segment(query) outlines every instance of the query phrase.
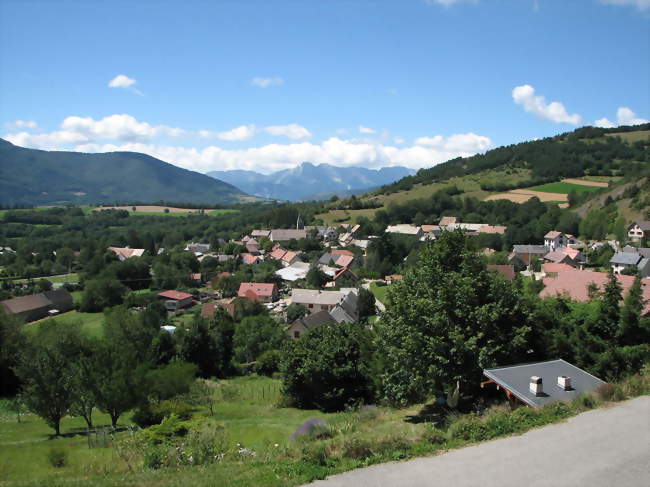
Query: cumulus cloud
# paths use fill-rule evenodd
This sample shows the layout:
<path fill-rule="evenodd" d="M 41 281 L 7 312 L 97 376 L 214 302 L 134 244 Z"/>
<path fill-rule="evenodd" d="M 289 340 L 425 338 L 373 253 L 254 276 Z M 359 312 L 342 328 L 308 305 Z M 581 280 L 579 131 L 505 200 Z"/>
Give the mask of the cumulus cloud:
<path fill-rule="evenodd" d="M 24 131 L 16 134 L 10 134 L 5 137 L 16 145 L 49 149 L 55 149 L 71 144 L 90 143 L 103 140 L 130 142 L 147 142 L 158 136 L 178 137 L 186 133 L 183 129 L 161 125 L 155 126 L 145 122 L 140 122 L 130 115 L 124 114 L 115 114 L 98 120 L 88 117 L 71 116 L 64 119 L 60 125 L 60 130 L 49 133 L 33 134 Z"/>
<path fill-rule="evenodd" d="M 264 129 L 266 132 L 274 136 L 285 136 L 293 140 L 297 140 L 311 137 L 312 135 L 310 131 L 304 127 L 300 125 L 294 123 L 287 125 L 283 125 L 269 126 Z"/>
<path fill-rule="evenodd" d="M 222 170 L 245 169 L 267 173 L 296 166 L 305 161 L 310 161 L 316 164 L 325 163 L 336 166 L 362 166 L 370 168 L 399 165 L 415 168 L 429 167 L 459 156 L 466 157 L 489 148 L 493 145 L 489 138 L 470 133 L 453 135 L 449 137 L 438 136 L 432 137 L 433 142 L 407 147 L 397 147 L 392 145 L 363 143 L 332 137 L 319 144 L 304 142 L 288 144 L 272 144 L 244 149 L 224 149 L 214 145 L 202 149 L 138 143 L 116 144 L 83 144 L 75 146 L 75 150 L 87 152 L 133 151 L 146 153 L 184 168 L 201 172 L 218 169 Z"/>
<path fill-rule="evenodd" d="M 119 88 L 126 89 L 130 91 L 139 95 L 143 94 L 134 86 L 138 81 L 123 74 L 119 74 L 110 81 L 109 80 L 108 86 L 111 88 Z"/>
<path fill-rule="evenodd" d="M 376 132 L 376 130 L 360 125 L 359 124 L 358 129 L 359 133 L 364 134 L 370 135 L 371 134 L 375 134 Z"/>
<path fill-rule="evenodd" d="M 247 140 L 253 137 L 256 132 L 256 128 L 254 124 L 240 126 L 227 131 L 216 134 L 219 139 L 229 141 L 242 141 Z"/>
<path fill-rule="evenodd" d="M 542 119 L 548 120 L 557 123 L 565 123 L 575 125 L 580 124 L 582 119 L 580 115 L 576 114 L 569 115 L 563 104 L 559 102 L 555 101 L 547 103 L 544 96 L 540 95 L 535 95 L 535 88 L 530 85 L 523 85 L 515 87 L 512 91 L 512 96 L 515 103 L 522 106 L 524 110 L 537 116 Z"/>
<path fill-rule="evenodd" d="M 282 86 L 284 83 L 284 79 L 280 77 L 256 77 L 251 80 L 250 85 L 261 88 L 276 87 Z"/>
<path fill-rule="evenodd" d="M 5 123 L 5 127 L 9 130 L 33 130 L 39 127 L 36 121 L 32 121 L 16 120 L 12 122 Z"/>
<path fill-rule="evenodd" d="M 318 143 L 297 140 L 311 133 L 299 124 L 265 127 L 264 131 L 271 129 L 278 135 L 292 137 L 296 142 L 285 144 L 274 143 L 261 146 L 241 149 L 233 149 L 210 145 L 204 148 L 186 147 L 169 141 L 170 137 L 185 135 L 204 137 L 215 137 L 225 140 L 246 140 L 260 130 L 253 125 L 244 125 L 225 132 L 218 133 L 207 130 L 192 132 L 164 125 L 154 125 L 140 121 L 129 115 L 112 115 L 98 120 L 88 117 L 68 116 L 56 131 L 37 134 L 23 131 L 8 134 L 3 137 L 18 146 L 52 150 L 70 150 L 88 152 L 132 151 L 145 153 L 184 168 L 201 172 L 219 169 L 249 169 L 267 173 L 296 166 L 306 160 L 318 164 L 326 163 L 336 166 L 363 166 L 371 168 L 399 165 L 415 168 L 429 167 L 459 156 L 465 157 L 492 148 L 492 141 L 487 137 L 472 133 L 456 134 L 450 136 L 436 135 L 418 138 L 411 146 L 406 145 L 403 137 L 393 137 L 386 131 L 374 139 L 344 139 L 336 135 Z M 161 135 L 169 139 L 162 142 L 155 139 Z"/>
<path fill-rule="evenodd" d="M 650 122 L 650 120 L 636 116 L 638 115 L 628 107 L 619 107 L 617 111 L 617 124 L 605 117 L 594 121 L 594 126 L 604 128 L 611 128 L 623 125 L 638 125 Z"/>
<path fill-rule="evenodd" d="M 650 9 L 650 0 L 600 0 L 600 3 L 609 5 L 624 6 L 632 6 L 637 8 L 638 10 L 643 11 Z"/>

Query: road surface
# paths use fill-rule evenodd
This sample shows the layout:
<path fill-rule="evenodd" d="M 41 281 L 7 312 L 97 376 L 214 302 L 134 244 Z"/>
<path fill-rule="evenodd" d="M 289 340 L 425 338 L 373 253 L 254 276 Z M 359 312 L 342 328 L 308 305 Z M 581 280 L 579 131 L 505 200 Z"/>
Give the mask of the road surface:
<path fill-rule="evenodd" d="M 382 464 L 352 471 L 309 484 L 310 487 L 386 487 L 390 486 L 429 487 L 641 487 L 650 486 L 650 396 L 643 396 L 606 409 L 588 411 L 563 422 L 532 430 L 519 436 L 508 437 L 456 450 L 434 457 L 420 458 L 403 462 Z"/>

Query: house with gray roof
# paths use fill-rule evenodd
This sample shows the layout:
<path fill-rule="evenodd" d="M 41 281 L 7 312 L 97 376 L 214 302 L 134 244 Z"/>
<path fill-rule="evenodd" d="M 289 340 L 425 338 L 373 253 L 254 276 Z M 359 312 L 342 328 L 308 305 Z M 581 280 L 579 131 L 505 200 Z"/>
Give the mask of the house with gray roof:
<path fill-rule="evenodd" d="M 650 238 L 650 221 L 638 221 L 628 226 L 628 237 L 633 241 L 640 241 L 645 238 Z"/>
<path fill-rule="evenodd" d="M 529 266 L 534 258 L 541 259 L 549 252 L 549 248 L 544 245 L 514 245 L 511 253 L 507 259 L 510 264 L 522 266 Z"/>
<path fill-rule="evenodd" d="M 626 269 L 637 266 L 642 259 L 642 256 L 637 253 L 631 252 L 616 252 L 610 260 L 610 263 L 615 274 L 619 274 Z"/>
<path fill-rule="evenodd" d="M 537 409 L 553 402 L 562 401 L 570 401 L 583 393 L 591 393 L 606 384 L 606 382 L 571 364 L 561 359 L 486 369 L 482 372 L 488 380 L 481 383 L 481 387 L 490 384 L 495 384 L 499 389 L 503 389 L 511 404 L 522 403 L 530 407 Z"/>
<path fill-rule="evenodd" d="M 276 242 L 286 242 L 292 240 L 292 239 L 299 240 L 307 237 L 307 233 L 305 229 L 272 229 L 269 237 L 271 241 Z"/>
<path fill-rule="evenodd" d="M 285 330 L 291 339 L 297 339 L 308 331 L 321 326 L 334 323 L 335 321 L 329 312 L 325 311 L 320 311 L 308 315 L 295 321 Z"/>
<path fill-rule="evenodd" d="M 0 302 L 0 305 L 8 314 L 17 315 L 26 322 L 34 321 L 48 316 L 54 313 L 66 312 L 73 308 L 73 299 L 71 294 L 65 289 L 59 289 L 41 293 L 9 299 Z"/>

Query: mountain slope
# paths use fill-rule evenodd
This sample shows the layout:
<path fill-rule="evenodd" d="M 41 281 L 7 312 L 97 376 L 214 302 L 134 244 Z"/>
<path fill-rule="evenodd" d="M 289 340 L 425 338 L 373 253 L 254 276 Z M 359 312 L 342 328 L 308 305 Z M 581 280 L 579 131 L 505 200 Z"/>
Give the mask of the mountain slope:
<path fill-rule="evenodd" d="M 262 197 L 292 201 L 304 199 L 310 199 L 316 195 L 333 194 L 339 191 L 346 191 L 353 190 L 357 192 L 390 183 L 414 173 L 405 167 L 386 167 L 379 170 L 372 170 L 361 167 L 337 167 L 326 164 L 315 165 L 307 161 L 295 168 L 279 171 L 266 175 L 251 171 L 213 171 L 206 174 L 230 183 L 248 193 Z"/>
<path fill-rule="evenodd" d="M 105 203 L 138 201 L 145 202 L 165 201 L 212 204 L 226 204 L 238 202 L 243 195 L 238 188 L 202 174 L 180 168 L 144 154 L 128 152 L 118 152 L 95 154 L 55 151 L 45 151 L 18 147 L 0 138 L 0 204 L 31 204 L 35 205 Z"/>

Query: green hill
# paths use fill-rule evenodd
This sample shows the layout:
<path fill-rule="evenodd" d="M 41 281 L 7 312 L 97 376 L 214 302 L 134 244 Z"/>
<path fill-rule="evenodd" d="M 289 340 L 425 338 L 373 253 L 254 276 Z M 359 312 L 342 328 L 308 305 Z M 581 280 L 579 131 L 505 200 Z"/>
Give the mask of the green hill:
<path fill-rule="evenodd" d="M 204 204 L 226 204 L 239 202 L 245 196 L 240 190 L 229 184 L 193 171 L 186 170 L 144 154 L 129 152 L 118 152 L 95 154 L 55 151 L 47 151 L 22 148 L 0 139 L 0 205 L 49 205 L 127 202 L 136 201 L 146 202 L 165 201 Z"/>

